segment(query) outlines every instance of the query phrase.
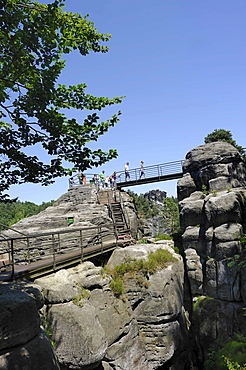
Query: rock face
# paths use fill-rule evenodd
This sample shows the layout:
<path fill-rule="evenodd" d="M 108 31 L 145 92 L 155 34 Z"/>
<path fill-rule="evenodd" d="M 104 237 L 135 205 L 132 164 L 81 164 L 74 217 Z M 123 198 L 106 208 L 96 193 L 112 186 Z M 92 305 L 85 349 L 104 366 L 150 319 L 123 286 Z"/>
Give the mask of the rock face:
<path fill-rule="evenodd" d="M 40 326 L 40 316 L 38 310 L 44 305 L 44 300 L 42 295 L 38 288 L 33 285 L 25 283 L 15 283 L 11 284 L 5 283 L 0 284 L 0 305 L 1 309 L 0 322 L 0 369 L 9 370 L 23 370 L 58 370 L 60 369 L 49 340 Z"/>
<path fill-rule="evenodd" d="M 231 336 L 236 333 L 246 335 L 245 317 L 243 315 L 243 307 L 245 307 L 245 269 L 238 269 L 237 263 L 230 264 L 233 258 L 244 259 L 240 239 L 246 231 L 246 169 L 242 157 L 234 147 L 227 143 L 217 142 L 199 146 L 188 153 L 183 167 L 184 177 L 178 181 L 178 192 L 183 246 L 189 282 L 193 301 L 197 301 L 196 310 L 193 314 L 192 326 L 198 352 L 197 363 L 201 364 L 206 360 L 209 347 L 217 338 Z"/>
<path fill-rule="evenodd" d="M 133 370 L 149 370 L 156 369 L 166 364 L 172 364 L 174 370 L 184 369 L 187 362 L 187 350 L 188 332 L 183 304 L 183 263 L 181 257 L 176 254 L 168 241 L 162 243 L 137 245 L 116 249 L 108 262 L 108 268 L 112 269 L 123 262 L 135 259 L 141 259 L 146 260 L 149 254 L 159 249 L 166 249 L 176 258 L 176 262 L 170 262 L 168 266 L 147 277 L 140 273 L 136 275 L 126 274 L 124 278 L 125 293 L 120 297 L 115 296 L 110 287 L 111 277 L 103 272 L 102 267 L 96 267 L 90 262 L 85 262 L 75 268 L 71 268 L 43 278 L 38 279 L 34 282 L 39 285 L 45 297 L 47 314 L 52 327 L 53 335 L 53 340 L 57 343 L 56 354 L 63 369 L 84 369 L 88 367 L 96 369 Z"/>

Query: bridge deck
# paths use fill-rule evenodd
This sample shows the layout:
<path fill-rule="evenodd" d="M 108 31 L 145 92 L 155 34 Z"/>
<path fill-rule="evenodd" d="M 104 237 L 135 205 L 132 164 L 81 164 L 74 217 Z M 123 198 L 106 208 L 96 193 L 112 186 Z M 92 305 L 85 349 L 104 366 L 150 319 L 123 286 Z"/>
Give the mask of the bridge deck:
<path fill-rule="evenodd" d="M 166 181 L 181 178 L 183 174 L 181 171 L 180 173 L 176 173 L 172 174 L 158 176 L 147 178 L 136 179 L 127 181 L 117 182 L 117 189 L 122 189 L 120 188 L 126 187 L 151 183 L 163 181 Z"/>
<path fill-rule="evenodd" d="M 29 264 L 21 265 L 15 265 L 14 274 L 9 268 L 1 272 L 0 277 L 0 281 L 6 281 L 22 279 L 34 279 L 45 275 L 51 272 L 55 272 L 60 269 L 70 267 L 80 262 L 115 249 L 118 245 L 122 247 L 127 244 L 132 239 L 128 238 L 126 239 L 119 239 L 117 240 L 113 239 L 105 241 L 102 244 L 84 248 L 82 254 L 80 249 L 73 252 L 62 254 L 64 255 L 57 255 L 55 259 L 55 264 L 53 257 L 43 259 Z"/>

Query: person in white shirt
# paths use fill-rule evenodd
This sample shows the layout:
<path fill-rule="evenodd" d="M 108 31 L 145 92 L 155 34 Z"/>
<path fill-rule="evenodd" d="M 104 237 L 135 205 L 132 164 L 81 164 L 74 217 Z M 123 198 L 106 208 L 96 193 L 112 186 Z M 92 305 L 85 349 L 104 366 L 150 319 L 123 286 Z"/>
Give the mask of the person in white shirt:
<path fill-rule="evenodd" d="M 125 180 L 126 182 L 129 178 L 130 181 L 129 167 L 129 162 L 126 162 L 124 169 L 125 169 Z"/>

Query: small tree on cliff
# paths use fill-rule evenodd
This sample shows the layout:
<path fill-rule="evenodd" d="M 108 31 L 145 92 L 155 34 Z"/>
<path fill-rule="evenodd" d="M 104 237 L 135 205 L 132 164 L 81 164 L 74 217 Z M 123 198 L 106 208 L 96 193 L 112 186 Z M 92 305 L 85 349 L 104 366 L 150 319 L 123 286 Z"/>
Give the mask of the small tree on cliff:
<path fill-rule="evenodd" d="M 163 209 L 164 223 L 165 227 L 167 227 L 171 229 L 171 232 L 172 234 L 179 231 L 180 224 L 179 219 L 179 213 L 178 202 L 177 198 L 172 198 L 165 198 L 163 202 L 164 206 Z"/>
<path fill-rule="evenodd" d="M 100 44 L 109 40 L 111 35 L 98 33 L 92 22 L 78 14 L 63 12 L 63 0 L 57 0 L 47 6 L 30 0 L 0 0 L 1 21 L 0 48 L 1 59 L 0 66 L 0 167 L 0 200 L 6 200 L 9 196 L 2 194 L 13 184 L 20 184 L 26 182 L 40 183 L 46 185 L 54 182 L 54 178 L 70 174 L 71 170 L 64 168 L 64 160 L 72 163 L 83 171 L 93 166 L 98 166 L 117 156 L 116 150 L 110 149 L 107 153 L 99 149 L 93 151 L 86 146 L 88 142 L 95 141 L 118 121 L 119 112 L 104 122 L 99 122 L 99 118 L 96 112 L 107 106 L 120 103 L 122 99 L 117 97 L 111 99 L 103 97 L 95 97 L 85 92 L 87 86 L 83 83 L 73 86 L 60 85 L 56 82 L 66 64 L 61 55 L 70 54 L 73 50 L 77 50 L 84 56 L 91 52 L 107 52 L 109 48 Z M 91 111 L 81 123 L 74 118 L 67 118 L 65 109 L 81 110 L 85 109 Z M 41 149 L 51 156 L 49 163 L 44 163 L 42 156 L 30 155 L 30 146 L 35 154 Z"/>
<path fill-rule="evenodd" d="M 212 133 L 208 134 L 204 139 L 205 144 L 209 143 L 219 141 L 227 142 L 237 148 L 239 152 L 243 155 L 244 159 L 246 159 L 246 157 L 244 149 L 236 143 L 237 142 L 233 139 L 232 134 L 231 132 L 223 129 L 215 129 Z"/>

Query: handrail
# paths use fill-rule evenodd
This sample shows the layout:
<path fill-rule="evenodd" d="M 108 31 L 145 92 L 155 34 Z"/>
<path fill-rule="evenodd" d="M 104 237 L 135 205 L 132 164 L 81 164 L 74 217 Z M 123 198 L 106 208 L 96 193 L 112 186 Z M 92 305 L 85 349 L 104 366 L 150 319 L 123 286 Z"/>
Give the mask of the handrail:
<path fill-rule="evenodd" d="M 162 176 L 178 173 L 182 173 L 183 172 L 182 167 L 184 160 L 179 160 L 177 161 L 164 163 L 155 165 L 147 166 L 144 167 L 144 171 L 145 179 L 152 178 L 157 177 L 155 178 L 159 178 Z M 130 180 L 132 181 L 140 180 L 140 170 L 139 168 L 129 169 Z M 117 173 L 117 183 L 125 182 L 125 171 L 120 171 L 118 172 Z"/>
<path fill-rule="evenodd" d="M 111 202 L 109 194 L 109 192 L 107 192 L 107 197 L 108 205 L 110 212 L 112 220 L 113 220 L 114 230 L 116 238 L 118 238 L 118 234 L 117 230 L 116 223 L 114 215 L 112 208 Z"/>
<path fill-rule="evenodd" d="M 144 169 L 144 179 L 148 179 L 155 178 L 155 181 L 162 181 L 163 176 L 179 174 L 183 172 L 182 167 L 184 160 L 178 160 L 176 161 L 163 163 L 155 165 L 145 166 Z M 86 184 L 93 184 L 99 187 L 100 185 L 100 181 L 99 174 L 94 174 L 84 173 L 87 179 Z M 140 181 L 143 179 L 140 175 L 140 168 L 129 169 L 130 181 Z M 84 185 L 79 182 L 78 173 L 69 178 L 69 188 L 79 185 Z M 116 183 L 120 184 L 126 182 L 125 175 L 125 171 L 118 171 L 117 174 Z M 94 177 L 96 175 L 97 179 L 95 184 Z M 73 177 L 73 182 L 70 181 Z"/>
<path fill-rule="evenodd" d="M 125 209 L 125 205 L 123 201 L 121 192 L 119 191 L 118 190 L 119 197 L 119 201 L 122 211 L 124 219 L 126 225 L 128 230 L 130 231 L 130 223 L 129 216 L 126 210 Z"/>
<path fill-rule="evenodd" d="M 11 237 L 0 239 L 0 243 L 11 242 L 11 247 L 0 248 L 0 255 L 3 254 L 8 253 L 9 257 L 9 263 L 0 266 L 0 273 L 7 268 L 5 267 L 12 266 L 12 271 L 11 276 L 14 277 L 16 268 L 20 269 L 22 267 L 29 266 L 36 262 L 49 261 L 48 265 L 52 265 L 53 270 L 55 271 L 58 262 L 62 260 L 63 262 L 72 257 L 70 253 L 78 255 L 82 262 L 86 248 L 87 249 L 86 254 L 91 247 L 94 254 L 97 250 L 101 253 L 109 248 L 116 247 L 118 243 L 118 238 L 114 228 L 114 223 L 99 225 L 91 227 L 77 228 L 69 228 L 69 230 L 55 230 L 43 233 L 30 234 L 26 236 Z M 26 240 L 26 248 L 18 247 L 18 242 L 22 242 Z M 45 241 L 43 237 L 47 237 Z"/>

